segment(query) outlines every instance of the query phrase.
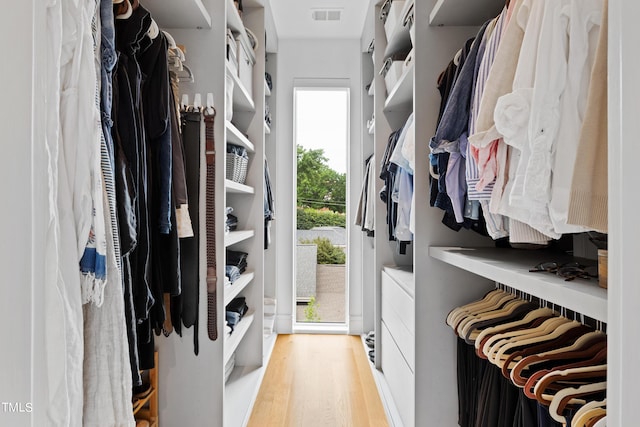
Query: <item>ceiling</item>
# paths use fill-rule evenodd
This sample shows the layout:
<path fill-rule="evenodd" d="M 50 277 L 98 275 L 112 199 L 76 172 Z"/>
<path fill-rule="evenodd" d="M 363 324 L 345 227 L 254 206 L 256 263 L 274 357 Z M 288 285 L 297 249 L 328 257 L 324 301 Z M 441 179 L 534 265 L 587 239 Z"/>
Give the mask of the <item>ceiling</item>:
<path fill-rule="evenodd" d="M 371 0 L 269 0 L 271 12 L 278 39 L 360 39 L 363 28 L 368 6 Z M 312 21 L 312 13 L 313 9 L 341 9 L 341 20 L 337 22 L 329 21 Z"/>

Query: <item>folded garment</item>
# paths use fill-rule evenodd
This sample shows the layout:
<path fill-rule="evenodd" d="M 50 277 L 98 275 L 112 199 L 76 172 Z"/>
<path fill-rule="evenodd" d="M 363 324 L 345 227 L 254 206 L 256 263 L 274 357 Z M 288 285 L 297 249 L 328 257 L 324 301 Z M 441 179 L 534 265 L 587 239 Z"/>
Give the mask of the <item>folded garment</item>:
<path fill-rule="evenodd" d="M 239 251 L 227 250 L 226 253 L 226 264 L 229 265 L 236 265 L 236 266 L 247 260 L 248 253 Z"/>
<path fill-rule="evenodd" d="M 236 297 L 228 304 L 226 308 L 227 312 L 234 312 L 239 313 L 241 317 L 245 315 L 248 310 L 248 306 L 247 306 L 245 297 Z"/>
<path fill-rule="evenodd" d="M 231 283 L 232 284 L 233 283 L 240 278 L 241 274 L 240 270 L 235 266 L 227 265 L 225 268 L 225 274 Z"/>
<path fill-rule="evenodd" d="M 226 311 L 226 318 L 227 324 L 231 329 L 232 333 L 236 325 L 240 322 L 241 318 L 241 314 L 233 311 Z"/>

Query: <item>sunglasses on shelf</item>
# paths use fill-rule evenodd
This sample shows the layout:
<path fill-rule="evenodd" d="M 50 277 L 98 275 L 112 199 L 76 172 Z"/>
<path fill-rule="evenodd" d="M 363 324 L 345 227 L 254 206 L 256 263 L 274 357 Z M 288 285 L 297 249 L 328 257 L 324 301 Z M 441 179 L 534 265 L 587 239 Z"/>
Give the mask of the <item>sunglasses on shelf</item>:
<path fill-rule="evenodd" d="M 551 261 L 541 262 L 529 270 L 529 272 L 546 272 L 553 273 L 565 279 L 565 281 L 571 281 L 577 278 L 588 279 L 595 277 L 597 277 L 597 267 L 593 266 L 585 266 L 575 261 L 562 264 Z"/>

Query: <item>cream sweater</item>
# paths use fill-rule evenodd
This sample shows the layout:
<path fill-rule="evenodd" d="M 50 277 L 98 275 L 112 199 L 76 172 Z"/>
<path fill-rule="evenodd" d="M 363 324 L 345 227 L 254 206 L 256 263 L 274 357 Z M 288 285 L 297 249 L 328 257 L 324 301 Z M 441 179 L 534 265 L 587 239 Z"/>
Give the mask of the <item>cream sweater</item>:
<path fill-rule="evenodd" d="M 607 106 L 607 62 L 608 30 L 607 21 L 608 17 L 607 4 L 605 0 L 600 35 L 595 56 L 594 66 L 592 71 L 586 111 L 580 137 L 570 194 L 568 221 L 571 224 L 581 225 L 602 232 L 607 232 L 608 224 L 608 188 L 607 151 L 608 147 Z"/>

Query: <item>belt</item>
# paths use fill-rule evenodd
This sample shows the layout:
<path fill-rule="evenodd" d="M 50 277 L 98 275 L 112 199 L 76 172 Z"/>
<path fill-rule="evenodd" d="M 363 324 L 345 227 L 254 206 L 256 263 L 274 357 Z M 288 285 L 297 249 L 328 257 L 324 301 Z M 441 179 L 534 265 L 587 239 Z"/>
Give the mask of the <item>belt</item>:
<path fill-rule="evenodd" d="M 205 112 L 204 116 L 205 128 L 205 145 L 206 167 L 206 245 L 207 273 L 206 277 L 207 289 L 207 329 L 209 338 L 214 341 L 218 338 L 217 323 L 217 295 L 216 291 L 217 285 L 216 252 L 215 195 L 215 149 L 214 130 L 215 108 L 211 114 Z"/>

